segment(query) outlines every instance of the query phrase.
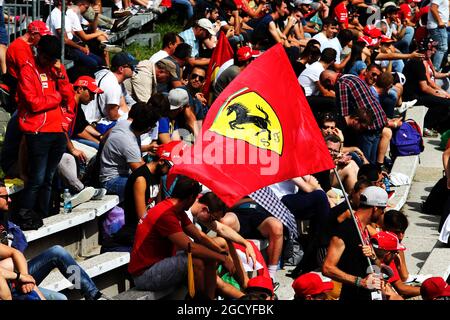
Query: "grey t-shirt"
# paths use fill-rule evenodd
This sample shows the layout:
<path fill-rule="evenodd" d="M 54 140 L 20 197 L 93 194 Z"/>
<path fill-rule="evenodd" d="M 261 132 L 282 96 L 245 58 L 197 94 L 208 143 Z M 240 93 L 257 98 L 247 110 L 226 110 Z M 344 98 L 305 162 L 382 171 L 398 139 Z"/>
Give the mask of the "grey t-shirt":
<path fill-rule="evenodd" d="M 130 171 L 128 163 L 137 162 L 141 162 L 141 153 L 138 139 L 130 129 L 130 122 L 126 120 L 118 121 L 113 128 L 105 144 L 101 154 L 100 171 L 100 181 L 103 183 L 121 175 L 129 175 Z"/>

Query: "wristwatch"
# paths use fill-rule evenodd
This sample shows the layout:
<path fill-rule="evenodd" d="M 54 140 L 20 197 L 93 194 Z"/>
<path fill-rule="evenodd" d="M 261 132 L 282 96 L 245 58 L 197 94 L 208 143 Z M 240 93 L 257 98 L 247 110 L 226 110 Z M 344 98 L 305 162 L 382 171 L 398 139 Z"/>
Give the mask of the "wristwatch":
<path fill-rule="evenodd" d="M 16 275 L 15 281 L 19 281 L 21 274 L 20 272 L 15 272 L 17 276 Z"/>

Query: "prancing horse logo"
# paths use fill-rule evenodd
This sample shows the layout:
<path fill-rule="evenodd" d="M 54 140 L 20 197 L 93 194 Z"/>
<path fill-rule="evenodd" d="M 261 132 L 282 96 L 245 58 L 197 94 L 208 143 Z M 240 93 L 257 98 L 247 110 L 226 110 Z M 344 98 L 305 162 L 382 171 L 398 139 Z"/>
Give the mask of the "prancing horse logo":
<path fill-rule="evenodd" d="M 212 124 L 208 130 L 214 132 L 231 139 L 242 140 L 258 148 L 270 150 L 280 155 L 282 154 L 283 146 L 283 133 L 280 121 L 273 107 L 258 93 L 247 88 L 243 88 L 229 96 L 223 103 L 218 111 Z"/>
<path fill-rule="evenodd" d="M 263 132 L 268 132 L 268 140 L 270 141 L 272 140 L 271 135 L 271 130 L 267 128 L 271 123 L 268 114 L 258 105 L 255 107 L 265 115 L 264 118 L 260 116 L 253 115 L 249 115 L 249 110 L 243 105 L 236 103 L 227 107 L 227 117 L 233 112 L 237 113 L 236 114 L 236 119 L 229 122 L 230 129 L 239 129 L 241 130 L 245 128 L 237 126 L 243 124 L 251 123 L 261 129 L 261 130 L 254 134 L 257 136 Z"/>

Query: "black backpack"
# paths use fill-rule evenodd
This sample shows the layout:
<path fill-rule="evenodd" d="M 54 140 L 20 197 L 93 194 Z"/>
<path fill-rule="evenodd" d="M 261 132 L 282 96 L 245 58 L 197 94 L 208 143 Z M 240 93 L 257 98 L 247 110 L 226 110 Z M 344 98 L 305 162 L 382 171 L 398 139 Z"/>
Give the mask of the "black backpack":
<path fill-rule="evenodd" d="M 434 185 L 431 191 L 426 200 L 422 205 L 422 212 L 426 214 L 435 215 L 441 215 L 443 211 L 445 205 L 449 194 L 449 190 L 447 188 L 447 178 L 443 177 Z"/>
<path fill-rule="evenodd" d="M 17 109 L 17 105 L 15 99 L 16 92 L 17 88 L 17 79 L 8 74 L 4 74 L 0 76 L 0 107 L 6 111 L 11 114 Z"/>

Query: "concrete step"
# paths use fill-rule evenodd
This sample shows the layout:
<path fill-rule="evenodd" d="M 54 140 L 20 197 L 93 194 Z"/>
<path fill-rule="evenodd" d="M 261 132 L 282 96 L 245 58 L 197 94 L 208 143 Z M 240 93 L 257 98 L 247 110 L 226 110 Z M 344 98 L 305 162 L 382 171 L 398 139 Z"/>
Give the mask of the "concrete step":
<path fill-rule="evenodd" d="M 119 198 L 115 195 L 107 195 L 101 200 L 92 200 L 81 204 L 73 209 L 73 211 L 69 214 L 64 214 L 62 213 L 43 219 L 44 225 L 37 230 L 24 231 L 27 241 L 30 242 L 73 227 L 95 219 L 97 217 L 102 215 L 111 209 L 119 203 Z"/>
<path fill-rule="evenodd" d="M 79 263 L 80 267 L 82 267 L 91 278 L 98 276 L 112 270 L 127 264 L 130 258 L 130 254 L 126 252 L 108 252 L 86 260 Z M 61 274 L 59 270 L 55 269 L 45 278 L 39 286 L 50 290 L 59 291 L 75 286 Z"/>
<path fill-rule="evenodd" d="M 187 289 L 184 285 L 183 287 L 171 288 L 161 291 L 141 291 L 134 288 L 121 293 L 118 295 L 114 296 L 114 299 L 119 300 L 158 300 L 162 299 L 179 300 L 183 300 L 187 293 Z"/>
<path fill-rule="evenodd" d="M 449 276 L 450 268 L 450 248 L 446 247 L 438 247 L 436 246 L 431 252 L 423 266 L 420 270 L 420 274 L 431 274 L 434 276 L 440 276 L 445 279 Z"/>

